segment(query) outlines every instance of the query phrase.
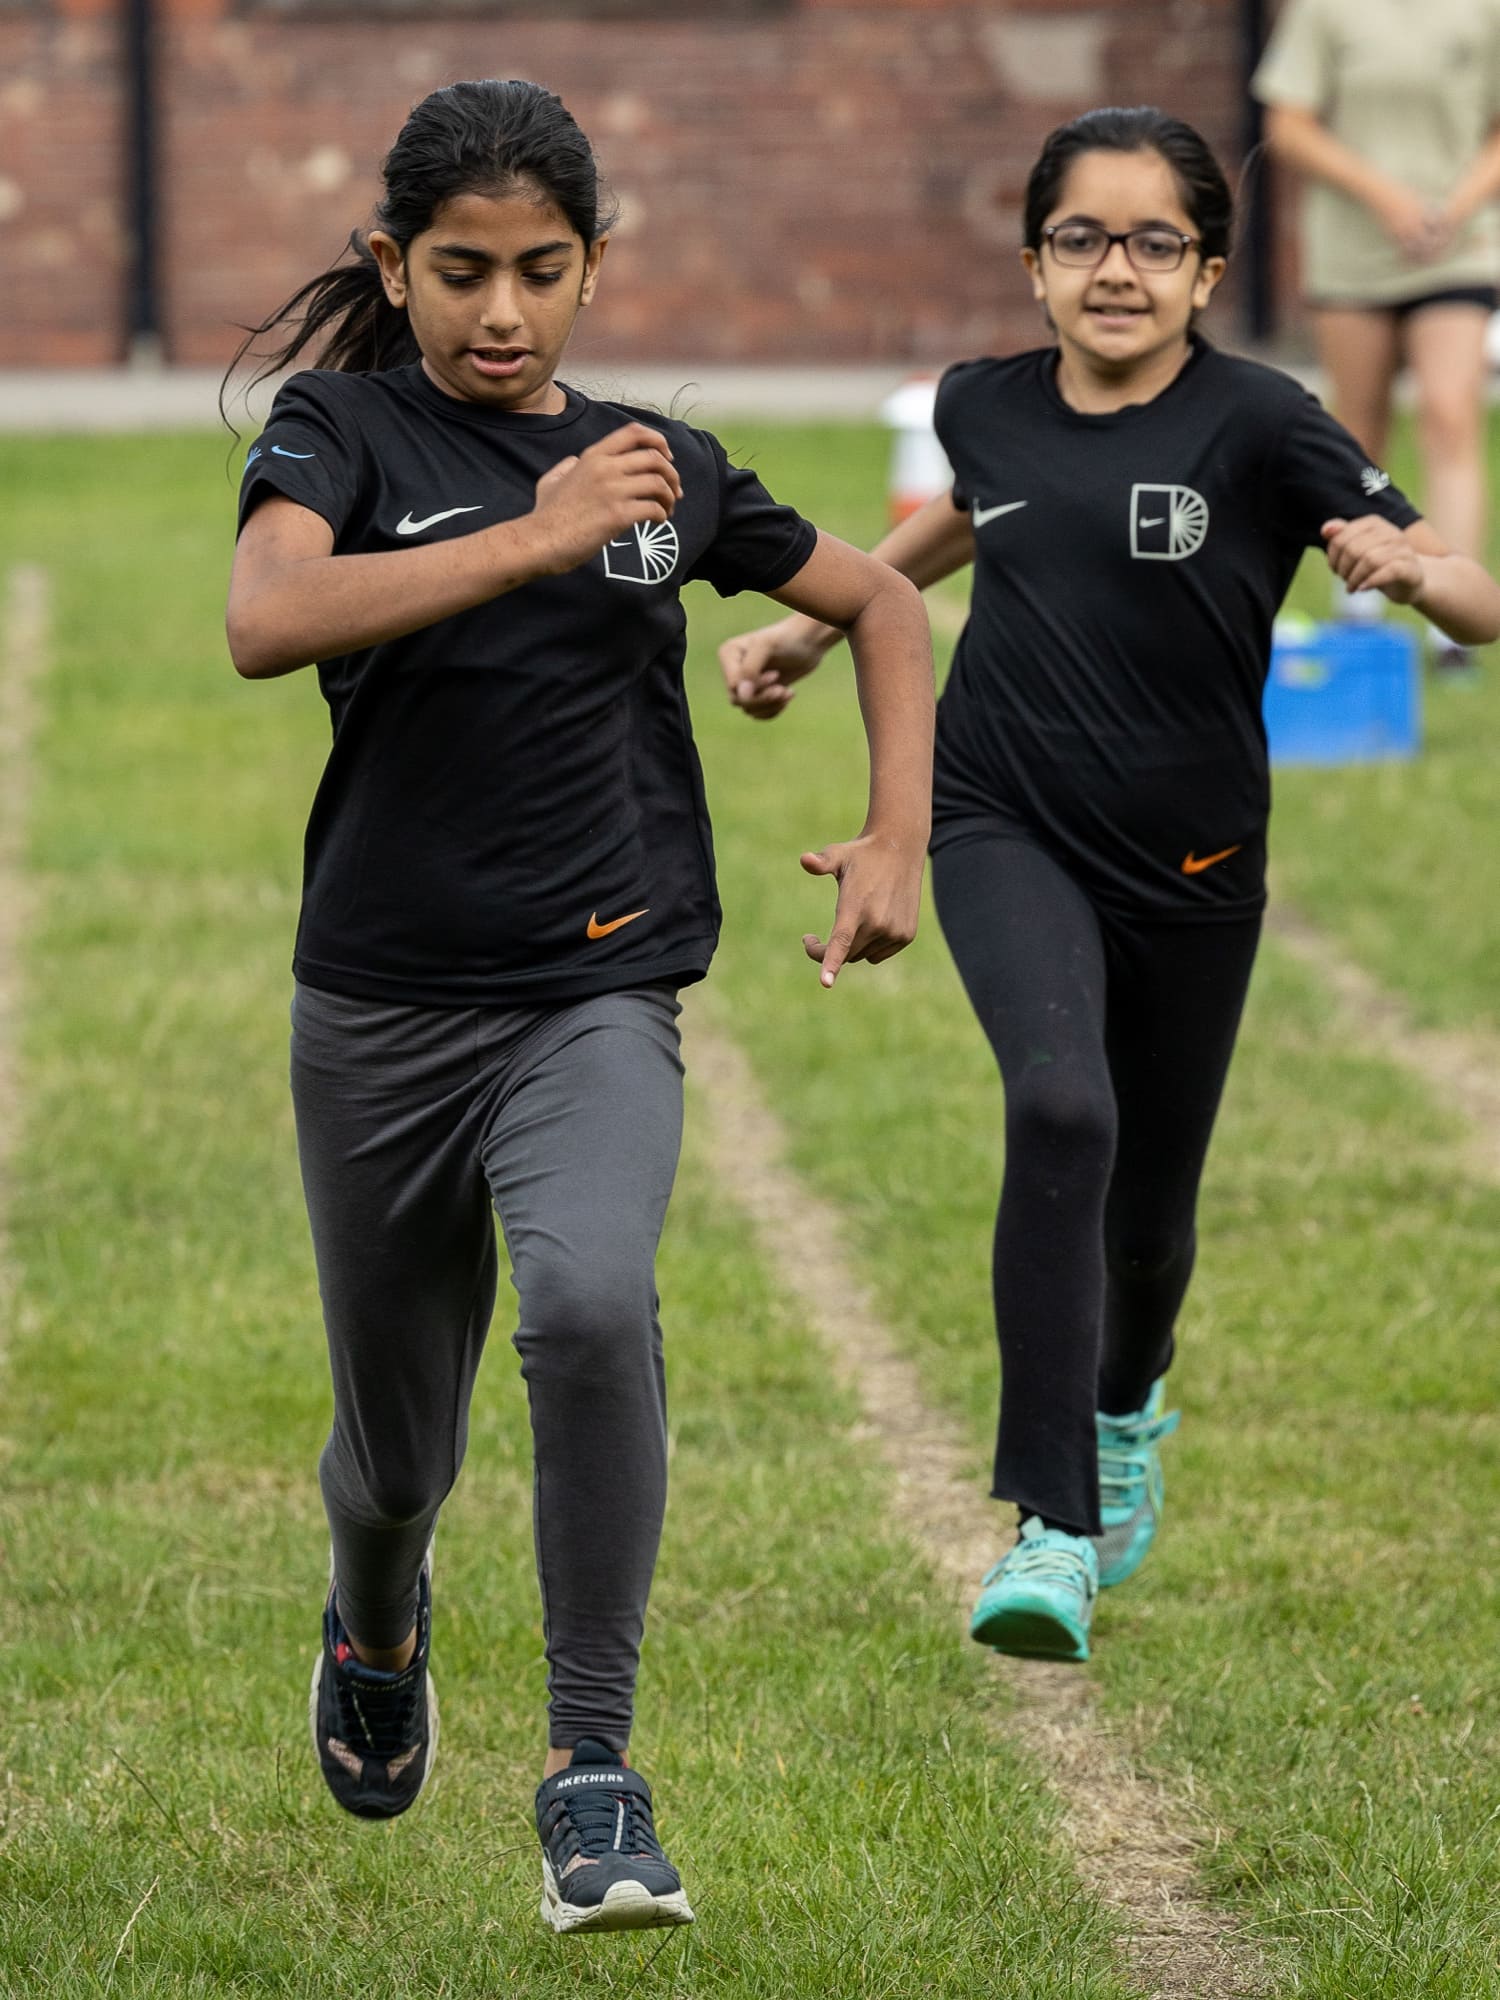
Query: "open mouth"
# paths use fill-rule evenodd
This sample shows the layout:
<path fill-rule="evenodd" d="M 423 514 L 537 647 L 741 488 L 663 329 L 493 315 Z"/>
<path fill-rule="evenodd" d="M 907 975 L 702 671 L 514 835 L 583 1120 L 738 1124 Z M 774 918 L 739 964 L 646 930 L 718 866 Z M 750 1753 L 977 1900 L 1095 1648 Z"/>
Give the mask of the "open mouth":
<path fill-rule="evenodd" d="M 521 347 L 486 346 L 470 348 L 470 360 L 480 373 L 495 378 L 504 378 L 518 373 L 530 355 L 530 351 Z"/>
<path fill-rule="evenodd" d="M 1087 306 L 1086 311 L 1092 316 L 1114 322 L 1127 323 L 1146 316 L 1146 308 L 1110 302 L 1099 302 Z"/>

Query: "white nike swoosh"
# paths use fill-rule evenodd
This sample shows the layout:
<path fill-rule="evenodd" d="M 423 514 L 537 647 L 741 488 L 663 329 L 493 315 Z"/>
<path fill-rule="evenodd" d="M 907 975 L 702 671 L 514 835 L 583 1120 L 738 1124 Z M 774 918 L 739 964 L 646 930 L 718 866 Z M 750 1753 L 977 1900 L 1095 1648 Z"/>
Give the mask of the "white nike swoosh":
<path fill-rule="evenodd" d="M 1023 500 L 1005 503 L 986 509 L 975 503 L 972 509 L 972 526 L 977 529 L 1000 516 L 1024 507 L 1029 503 Z"/>
<path fill-rule="evenodd" d="M 1140 529 L 1144 530 L 1164 523 L 1167 517 L 1142 517 L 1138 524 Z"/>
<path fill-rule="evenodd" d="M 416 534 L 444 520 L 463 513 L 473 511 L 482 511 L 482 502 L 471 506 L 460 506 L 435 513 L 420 520 L 413 520 L 409 512 L 397 526 L 396 533 L 405 536 Z"/>

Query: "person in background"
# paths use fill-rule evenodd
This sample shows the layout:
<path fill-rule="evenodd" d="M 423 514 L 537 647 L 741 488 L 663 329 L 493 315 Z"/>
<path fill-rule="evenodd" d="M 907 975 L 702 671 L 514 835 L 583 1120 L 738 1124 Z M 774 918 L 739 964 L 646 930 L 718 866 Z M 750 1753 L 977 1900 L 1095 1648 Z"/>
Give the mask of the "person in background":
<path fill-rule="evenodd" d="M 1267 109 L 1266 138 L 1271 154 L 1306 179 L 1302 224 L 1304 287 L 1335 412 L 1378 466 L 1386 455 L 1396 373 L 1404 359 L 1414 376 L 1426 514 L 1449 548 L 1482 559 L 1486 532 L 1485 430 L 1486 332 L 1500 281 L 1500 219 L 1492 205 L 1500 189 L 1500 0 L 1429 0 L 1418 11 L 1405 0 L 1287 0 L 1250 87 Z M 1436 667 L 1459 672 L 1472 668 L 1471 653 L 1431 628 Z M 1365 592 L 1343 602 L 1354 616 L 1379 613 L 1379 596 Z"/>

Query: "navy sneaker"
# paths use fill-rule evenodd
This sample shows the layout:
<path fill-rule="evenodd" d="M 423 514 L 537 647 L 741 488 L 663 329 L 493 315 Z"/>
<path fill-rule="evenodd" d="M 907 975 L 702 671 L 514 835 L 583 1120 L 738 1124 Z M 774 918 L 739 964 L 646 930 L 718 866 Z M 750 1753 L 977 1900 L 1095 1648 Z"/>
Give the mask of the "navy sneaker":
<path fill-rule="evenodd" d="M 654 1830 L 650 1787 L 638 1773 L 625 1767 L 620 1755 L 594 1739 L 584 1739 L 575 1747 L 571 1766 L 543 1781 L 536 1793 L 536 1819 L 542 1847 L 543 1889 L 541 1915 L 559 1933 L 629 1930 L 691 1923 L 694 1919 L 677 1873 L 666 1858 Z"/>
<path fill-rule="evenodd" d="M 424 1786 L 435 1759 L 439 1733 L 436 1695 L 428 1669 L 431 1617 L 430 1569 L 424 1561 L 419 1587 L 416 1652 L 407 1667 L 395 1673 L 365 1666 L 355 1656 L 337 1610 L 335 1586 L 331 1585 L 323 1616 L 322 1645 L 312 1677 L 309 1705 L 311 1730 L 323 1776 L 335 1799 L 346 1811 L 364 1818 L 393 1818 L 411 1807 Z"/>

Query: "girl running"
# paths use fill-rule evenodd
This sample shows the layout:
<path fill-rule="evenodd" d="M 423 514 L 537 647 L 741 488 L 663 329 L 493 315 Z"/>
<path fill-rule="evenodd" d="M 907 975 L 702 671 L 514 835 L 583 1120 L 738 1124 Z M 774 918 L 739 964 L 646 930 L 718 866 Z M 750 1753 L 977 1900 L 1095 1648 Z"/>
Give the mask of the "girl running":
<path fill-rule="evenodd" d="M 536 1545 L 549 1667 L 550 1743 L 536 1800 L 546 1921 L 560 1932 L 691 1922 L 688 1900 L 654 1833 L 649 1786 L 626 1764 L 640 1641 L 665 1500 L 666 1430 L 654 1259 L 680 1143 L 677 989 L 705 975 L 719 929 L 708 818 L 684 695 L 682 583 L 704 577 L 722 594 L 757 589 L 851 637 L 871 753 L 870 815 L 858 837 L 803 857 L 804 868 L 837 878 L 838 904 L 827 941 L 803 940 L 829 987 L 846 961 L 889 957 L 914 935 L 929 816 L 932 658 L 921 603 L 911 584 L 782 507 L 706 433 L 584 396 L 555 378 L 575 318 L 595 293 L 608 230 L 590 146 L 557 97 L 526 81 L 447 86 L 417 105 L 384 164 L 385 196 L 352 259 L 316 277 L 255 332 L 290 327 L 268 370 L 317 343 L 322 364 L 285 384 L 246 466 L 227 624 L 235 667 L 260 679 L 315 663 L 332 718 L 332 747 L 308 824 L 293 1011 L 292 1076 L 300 1155 L 331 1356 L 336 1413 L 320 1467 L 334 1559 L 310 1701 L 314 1741 L 327 1786 L 350 1813 L 386 1819 L 410 1807 L 431 1768 L 438 1728 L 429 1665 L 432 1529 L 464 1456 L 467 1409 L 496 1294 L 498 1210 L 519 1302 L 518 1346 L 533 1423 Z"/>
<path fill-rule="evenodd" d="M 932 859 L 938 917 L 1005 1081 L 1007 1158 L 994 1244 L 994 1302 L 1004 1376 L 993 1493 L 1020 1507 L 1019 1541 L 985 1577 L 971 1626 L 974 1638 L 1005 1652 L 1084 1660 L 1097 1587 L 1123 1582 L 1144 1560 L 1162 1511 L 1159 1443 L 1179 1422 L 1163 1405 L 1174 1326 L 1194 1262 L 1196 1193 L 1256 951 L 1263 902 L 1269 783 L 1261 704 L 1274 618 L 1305 547 L 1321 545 L 1342 581 L 1418 607 L 1463 644 L 1500 635 L 1500 589 L 1476 562 L 1450 552 L 1352 438 L 1286 375 L 1215 351 L 1193 328 L 1225 271 L 1233 208 L 1223 174 L 1195 130 L 1151 108 L 1087 113 L 1050 135 L 1026 188 L 1023 260 L 1056 344 L 950 368 L 938 391 L 936 427 L 956 472 L 955 486 L 891 533 L 875 552 L 923 588 L 974 562 L 973 604 L 939 708 Z M 727 643 L 721 655 L 732 699 L 754 716 L 775 716 L 840 635 L 801 615 Z"/>

